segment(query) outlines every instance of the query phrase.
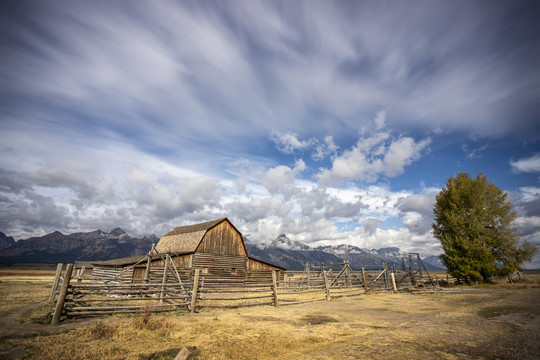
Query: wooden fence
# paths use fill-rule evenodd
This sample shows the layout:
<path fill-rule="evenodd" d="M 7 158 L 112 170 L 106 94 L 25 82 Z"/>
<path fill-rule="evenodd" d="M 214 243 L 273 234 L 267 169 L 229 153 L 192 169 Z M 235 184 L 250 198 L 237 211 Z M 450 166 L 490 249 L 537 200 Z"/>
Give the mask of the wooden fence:
<path fill-rule="evenodd" d="M 241 280 L 228 278 L 205 277 L 199 269 L 178 269 L 165 266 L 151 268 L 143 282 L 136 282 L 124 274 L 130 270 L 117 271 L 118 269 L 101 274 L 98 270 L 101 277 L 87 279 L 84 269 L 74 270 L 73 265 L 69 263 L 62 274 L 63 265 L 59 263 L 50 296 L 50 301 L 55 303 L 52 325 L 58 324 L 62 316 L 70 318 L 96 316 L 108 314 L 136 313 L 150 307 L 153 312 L 187 310 L 194 312 L 202 308 L 235 308 L 266 305 L 278 306 L 317 301 L 328 301 L 335 297 L 352 296 L 382 291 L 390 291 L 397 292 L 408 288 L 412 285 L 417 287 L 426 284 L 439 287 L 438 277 L 433 277 L 425 270 L 410 268 L 405 271 L 386 264 L 375 267 L 364 266 L 359 270 L 352 270 L 348 261 L 341 264 L 331 264 L 314 267 L 307 266 L 305 271 L 288 271 L 281 280 L 277 271 L 268 272 L 266 277 L 260 276 Z"/>

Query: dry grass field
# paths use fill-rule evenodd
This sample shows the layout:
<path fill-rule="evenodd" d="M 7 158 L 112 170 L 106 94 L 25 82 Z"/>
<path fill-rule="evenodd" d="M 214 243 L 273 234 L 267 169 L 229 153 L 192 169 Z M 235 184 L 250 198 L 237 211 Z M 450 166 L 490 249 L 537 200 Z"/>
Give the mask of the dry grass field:
<path fill-rule="evenodd" d="M 270 306 L 215 311 L 207 309 L 193 315 L 180 312 L 159 315 L 148 312 L 134 316 L 110 317 L 88 320 L 67 321 L 56 327 L 38 324 L 46 320 L 47 305 L 32 307 L 47 300 L 54 272 L 6 272 L 0 269 L 0 359 L 172 359 L 183 346 L 196 346 L 197 352 L 193 358 L 204 359 L 435 359 L 539 359 L 540 352 L 540 274 L 527 274 L 530 283 L 500 284 L 485 286 L 452 288 L 453 292 L 414 294 L 409 293 L 364 295 L 275 308 Z"/>

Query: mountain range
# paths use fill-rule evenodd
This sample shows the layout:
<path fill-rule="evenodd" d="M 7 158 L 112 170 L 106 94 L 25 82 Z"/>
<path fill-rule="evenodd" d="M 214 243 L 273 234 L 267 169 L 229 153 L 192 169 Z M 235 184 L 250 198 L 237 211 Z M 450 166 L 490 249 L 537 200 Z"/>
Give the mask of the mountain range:
<path fill-rule="evenodd" d="M 81 232 L 65 235 L 58 231 L 39 237 L 34 237 L 24 240 L 10 241 L 14 239 L 0 232 L 0 263 L 65 263 L 77 261 L 107 260 L 116 258 L 147 254 L 150 250 L 153 243 L 157 243 L 159 239 L 154 234 L 148 237 L 138 238 L 130 237 L 126 232 L 119 228 L 115 228 L 109 233 L 99 230 L 91 232 Z"/>
<path fill-rule="evenodd" d="M 145 254 L 160 240 L 154 235 L 146 236 L 142 238 L 131 237 L 120 228 L 116 228 L 108 233 L 101 230 L 90 232 L 81 232 L 65 235 L 58 231 L 39 237 L 16 241 L 0 231 L 0 263 L 52 263 L 82 261 L 99 261 Z M 395 263 L 396 267 L 400 267 L 402 256 L 408 267 L 408 253 L 394 247 L 368 250 L 349 245 L 340 245 L 312 247 L 289 239 L 286 235 L 282 233 L 268 245 L 256 244 L 246 238 L 246 247 L 250 256 L 291 270 L 299 270 L 304 269 L 307 263 L 314 265 L 336 263 L 341 263 L 345 260 L 349 261 L 353 269 L 359 269 L 363 266 L 381 266 L 383 262 Z M 427 258 L 423 260 L 427 269 L 438 269 L 442 267 L 439 263 L 430 263 Z M 439 259 L 432 257 L 435 261 Z"/>
<path fill-rule="evenodd" d="M 396 268 L 401 265 L 401 259 L 403 258 L 405 262 L 405 266 L 409 266 L 408 254 L 396 247 L 391 247 L 369 250 L 350 245 L 337 245 L 313 247 L 291 240 L 285 234 L 281 234 L 269 244 L 265 245 L 251 243 L 250 239 L 246 239 L 246 245 L 248 252 L 251 256 L 266 262 L 281 266 L 290 270 L 301 270 L 305 268 L 306 263 L 313 265 L 336 263 L 341 263 L 345 260 L 350 262 L 350 266 L 354 269 L 359 269 L 363 266 L 375 266 L 380 267 L 384 262 L 391 263 L 395 263 Z M 429 270 L 441 269 L 442 265 L 435 256 L 431 256 L 430 259 L 433 263 L 426 261 L 427 258 L 422 260 L 425 266 Z M 413 265 L 416 269 L 417 265 L 413 258 Z"/>

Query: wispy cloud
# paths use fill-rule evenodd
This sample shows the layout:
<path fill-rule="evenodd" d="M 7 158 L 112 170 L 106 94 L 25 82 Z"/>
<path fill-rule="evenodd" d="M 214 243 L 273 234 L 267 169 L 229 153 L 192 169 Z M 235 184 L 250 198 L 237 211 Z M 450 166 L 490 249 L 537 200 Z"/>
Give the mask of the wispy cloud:
<path fill-rule="evenodd" d="M 515 172 L 519 172 L 536 173 L 540 172 L 540 154 L 536 154 L 527 158 L 523 158 L 515 161 L 511 159 L 510 164 Z"/>
<path fill-rule="evenodd" d="M 462 144 L 462 150 L 466 153 L 466 157 L 470 159 L 480 158 L 482 156 L 482 152 L 486 150 L 488 148 L 488 144 L 475 148 L 471 149 L 468 144 L 464 144 L 463 146 Z"/>

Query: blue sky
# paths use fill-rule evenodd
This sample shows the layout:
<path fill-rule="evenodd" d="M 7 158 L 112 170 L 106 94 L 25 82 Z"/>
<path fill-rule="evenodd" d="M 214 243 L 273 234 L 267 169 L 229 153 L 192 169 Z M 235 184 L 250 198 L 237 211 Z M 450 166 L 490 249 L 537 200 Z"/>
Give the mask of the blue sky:
<path fill-rule="evenodd" d="M 540 246 L 540 40 L 540 8 L 535 1 L 410 1 L 406 2 L 322 1 L 160 1 L 146 2 L 19 1 L 0 4 L 0 230 L 19 239 L 59 230 L 64 233 L 121 227 L 133 235 L 164 234 L 176 226 L 227 216 L 251 241 L 268 242 L 283 232 L 291 238 L 311 245 L 344 243 L 369 248 L 394 247 L 436 255 L 441 247 L 431 234 L 433 202 L 447 178 L 465 170 L 473 176 L 480 172 L 508 193 L 518 215 L 516 223 L 521 238 Z M 540 255 L 528 266 L 540 267 Z"/>

